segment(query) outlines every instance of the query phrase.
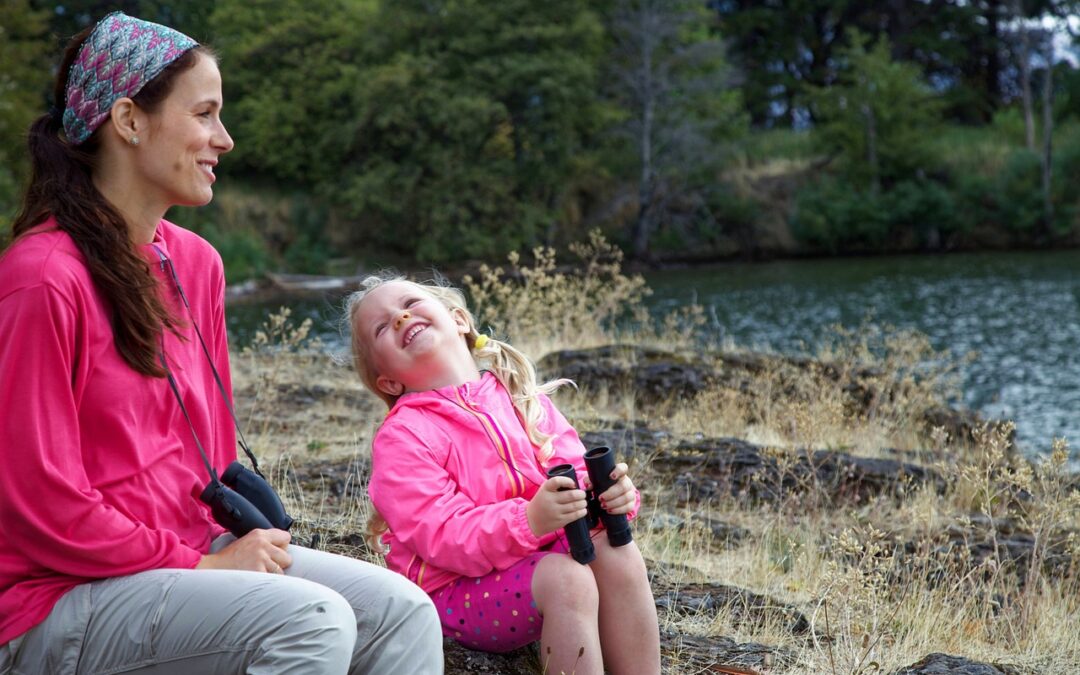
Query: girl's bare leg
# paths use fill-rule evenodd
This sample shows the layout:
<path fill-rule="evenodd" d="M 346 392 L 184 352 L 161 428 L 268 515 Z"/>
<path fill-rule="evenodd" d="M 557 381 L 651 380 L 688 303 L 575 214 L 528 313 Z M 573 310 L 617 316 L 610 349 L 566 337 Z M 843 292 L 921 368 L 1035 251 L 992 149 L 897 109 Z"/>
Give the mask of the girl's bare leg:
<path fill-rule="evenodd" d="M 655 604 L 642 555 L 634 542 L 621 547 L 611 547 L 604 532 L 593 538 L 597 559 L 591 564 L 599 593 L 599 629 L 605 664 L 612 675 L 660 675 L 660 654 L 658 622 Z"/>
<path fill-rule="evenodd" d="M 596 581 L 589 566 L 579 564 L 566 554 L 546 555 L 538 564 L 532 580 L 533 597 L 543 618 L 541 637 L 541 662 L 547 675 L 603 675 L 603 662 L 598 626 L 598 594 Z"/>

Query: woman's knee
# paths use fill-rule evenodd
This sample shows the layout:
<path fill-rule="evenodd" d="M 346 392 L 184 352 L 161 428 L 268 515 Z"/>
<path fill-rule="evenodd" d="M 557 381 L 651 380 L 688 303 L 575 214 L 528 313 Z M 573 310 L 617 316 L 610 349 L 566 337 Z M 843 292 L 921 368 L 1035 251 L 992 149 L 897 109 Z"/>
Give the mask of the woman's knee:
<path fill-rule="evenodd" d="M 389 590 L 393 595 L 402 621 L 413 626 L 415 630 L 436 630 L 441 636 L 441 627 L 436 609 L 430 597 L 419 587 L 404 577 L 395 574 L 397 581 L 396 586 Z"/>
<path fill-rule="evenodd" d="M 356 614 L 349 602 L 340 594 L 332 589 L 317 583 L 301 579 L 285 578 L 276 590 L 279 595 L 277 606 L 289 619 L 282 624 L 281 631 L 323 636 L 323 638 L 347 646 L 349 654 L 357 637 Z"/>
<path fill-rule="evenodd" d="M 533 596 L 541 613 L 545 612 L 545 607 L 557 603 L 559 607 L 587 612 L 595 612 L 598 606 L 599 599 L 596 579 L 590 566 L 580 564 L 567 555 L 553 554 L 543 558 L 538 565 L 532 581 Z"/>

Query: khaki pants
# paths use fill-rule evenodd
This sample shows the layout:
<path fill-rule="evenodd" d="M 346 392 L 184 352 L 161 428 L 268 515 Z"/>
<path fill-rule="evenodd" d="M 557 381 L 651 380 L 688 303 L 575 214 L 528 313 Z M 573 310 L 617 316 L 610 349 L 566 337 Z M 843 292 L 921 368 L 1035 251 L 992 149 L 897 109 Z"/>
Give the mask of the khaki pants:
<path fill-rule="evenodd" d="M 161 569 L 79 585 L 62 598 L 44 622 L 0 648 L 0 675 L 103 675 L 126 672 L 147 675 L 286 674 L 442 674 L 443 666 L 441 629 L 432 602 L 420 589 L 399 574 L 347 557 L 291 546 L 293 565 L 283 575 L 225 570 L 193 570 Z M 227 534 L 214 543 L 216 551 L 233 539 Z"/>

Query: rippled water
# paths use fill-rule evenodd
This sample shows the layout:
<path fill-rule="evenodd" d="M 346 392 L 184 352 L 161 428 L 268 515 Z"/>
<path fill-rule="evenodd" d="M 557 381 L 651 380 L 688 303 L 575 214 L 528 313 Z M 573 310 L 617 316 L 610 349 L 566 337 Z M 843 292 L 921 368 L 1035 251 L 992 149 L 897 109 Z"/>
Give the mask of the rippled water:
<path fill-rule="evenodd" d="M 855 328 L 869 311 L 877 321 L 926 332 L 936 349 L 950 349 L 955 355 L 975 351 L 978 358 L 964 369 L 964 403 L 988 416 L 1015 420 L 1020 441 L 1030 452 L 1045 453 L 1054 437 L 1080 440 L 1080 266 L 1080 251 L 1066 251 L 775 262 L 755 265 L 724 265 L 713 268 L 660 273 L 649 277 L 659 306 L 695 301 L 713 308 L 721 330 L 737 344 L 766 346 L 784 352 L 815 346 L 831 323 Z"/>
<path fill-rule="evenodd" d="M 1015 420 L 1021 444 L 1034 454 L 1046 451 L 1054 437 L 1066 437 L 1080 445 L 1080 290 L 1080 251 L 1063 251 L 840 259 L 723 265 L 651 274 L 647 279 L 655 292 L 650 301 L 658 311 L 693 301 L 712 308 L 719 334 L 739 345 L 764 347 L 784 352 L 812 350 L 833 323 L 855 328 L 870 311 L 876 321 L 926 332 L 935 347 L 961 354 L 975 350 L 978 358 L 964 369 L 965 404 L 989 416 Z M 340 311 L 334 300 L 288 301 L 297 316 L 316 318 L 316 331 L 331 344 L 340 340 L 335 324 Z M 233 304 L 229 308 L 230 332 L 242 345 L 277 301 Z"/>

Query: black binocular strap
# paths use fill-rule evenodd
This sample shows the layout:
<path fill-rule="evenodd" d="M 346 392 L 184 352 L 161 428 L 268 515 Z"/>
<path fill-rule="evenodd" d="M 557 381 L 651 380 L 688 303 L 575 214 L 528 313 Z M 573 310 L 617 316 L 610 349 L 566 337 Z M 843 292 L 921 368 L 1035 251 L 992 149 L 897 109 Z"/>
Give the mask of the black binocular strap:
<path fill-rule="evenodd" d="M 184 404 L 176 381 L 167 363 L 164 351 L 164 337 L 162 334 L 162 348 L 159 354 L 159 358 L 163 367 L 166 371 L 167 377 L 170 387 L 174 394 L 191 431 L 194 440 L 198 450 L 212 480 L 215 484 L 220 482 L 218 475 L 210 462 L 203 446 L 200 441 L 194 425 Z"/>
<path fill-rule="evenodd" d="M 259 468 L 257 460 L 247 444 L 234 409 L 197 323 L 187 298 L 171 260 L 165 256 L 158 246 L 152 245 L 160 259 L 163 273 L 167 268 L 187 312 L 212 372 L 227 409 L 233 421 L 238 433 L 238 443 L 252 464 L 252 468 L 256 474 L 265 479 Z M 163 364 L 169 374 L 170 383 L 179 401 L 180 397 L 171 373 L 163 358 Z M 196 436 L 196 442 L 202 452 L 202 447 Z M 164 355 L 164 341 L 161 348 Z M 187 412 L 185 408 L 183 413 L 187 418 Z M 183 404 L 180 400 L 180 404 L 183 410 Z M 192 421 L 188 418 L 189 426 Z M 214 475 L 215 481 L 218 476 Z M 204 461 L 206 456 L 204 452 Z"/>

